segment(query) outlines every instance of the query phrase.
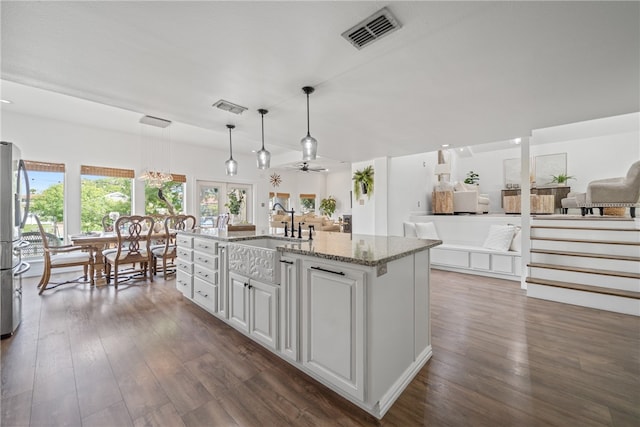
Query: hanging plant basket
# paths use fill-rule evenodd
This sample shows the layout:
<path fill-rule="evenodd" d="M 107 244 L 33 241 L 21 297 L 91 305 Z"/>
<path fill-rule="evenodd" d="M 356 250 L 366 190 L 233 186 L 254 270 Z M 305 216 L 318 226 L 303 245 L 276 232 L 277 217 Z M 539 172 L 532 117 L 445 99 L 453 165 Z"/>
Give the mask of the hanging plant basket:
<path fill-rule="evenodd" d="M 373 166 L 370 165 L 362 170 L 358 170 L 354 173 L 353 177 L 354 185 L 353 189 L 356 199 L 360 199 L 361 194 L 366 194 L 369 199 L 373 193 L 374 187 L 374 171 Z"/>

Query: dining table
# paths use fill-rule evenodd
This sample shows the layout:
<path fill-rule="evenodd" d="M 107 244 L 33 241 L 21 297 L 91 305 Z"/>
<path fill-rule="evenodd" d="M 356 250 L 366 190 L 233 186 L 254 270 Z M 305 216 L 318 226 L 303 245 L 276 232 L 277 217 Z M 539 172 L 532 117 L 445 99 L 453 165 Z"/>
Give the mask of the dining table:
<path fill-rule="evenodd" d="M 96 286 L 103 286 L 107 285 L 107 278 L 105 274 L 105 260 L 102 251 L 110 247 L 116 247 L 118 242 L 118 237 L 116 232 L 98 232 L 96 231 L 77 234 L 68 236 L 72 245 L 85 247 L 89 251 L 95 254 L 94 263 L 94 280 Z M 160 242 L 165 240 L 168 235 L 164 232 L 153 233 L 151 237 L 152 241 Z M 174 231 L 170 231 L 171 238 L 177 234 Z"/>

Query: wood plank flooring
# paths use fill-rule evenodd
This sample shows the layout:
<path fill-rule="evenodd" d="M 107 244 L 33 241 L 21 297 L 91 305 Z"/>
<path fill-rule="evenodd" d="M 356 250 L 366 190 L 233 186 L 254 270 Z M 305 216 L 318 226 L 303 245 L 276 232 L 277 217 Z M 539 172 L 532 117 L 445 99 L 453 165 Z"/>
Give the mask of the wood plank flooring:
<path fill-rule="evenodd" d="M 122 285 L 117 292 L 112 287 L 90 288 L 86 285 L 66 285 L 37 296 L 35 277 L 24 284 L 24 319 L 15 337 L 1 341 L 1 426 L 29 426 L 377 426 L 640 426 L 640 318 L 530 298 L 515 282 L 432 270 L 431 306 L 433 357 L 380 422 L 188 301 L 182 299 L 173 281 L 160 278 L 152 284 Z"/>

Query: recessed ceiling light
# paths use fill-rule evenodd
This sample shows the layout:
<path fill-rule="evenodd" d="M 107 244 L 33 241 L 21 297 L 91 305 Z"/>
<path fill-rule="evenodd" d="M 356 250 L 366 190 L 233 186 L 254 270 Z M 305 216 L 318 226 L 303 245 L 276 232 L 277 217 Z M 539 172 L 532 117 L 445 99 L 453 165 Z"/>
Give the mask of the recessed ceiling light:
<path fill-rule="evenodd" d="M 1 99 L 0 98 L 0 103 L 10 104 L 14 103 L 11 100 Z"/>
<path fill-rule="evenodd" d="M 516 144 L 520 144 L 521 140 L 521 138 L 516 138 L 512 141 Z"/>
<path fill-rule="evenodd" d="M 442 144 L 441 146 L 442 148 L 446 148 L 450 146 L 450 144 Z"/>

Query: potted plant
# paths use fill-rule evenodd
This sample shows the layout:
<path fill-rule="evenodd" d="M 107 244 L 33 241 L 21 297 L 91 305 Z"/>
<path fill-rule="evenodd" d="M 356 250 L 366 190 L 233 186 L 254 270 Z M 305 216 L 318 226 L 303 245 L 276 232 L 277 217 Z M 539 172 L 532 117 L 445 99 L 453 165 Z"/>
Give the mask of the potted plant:
<path fill-rule="evenodd" d="M 556 183 L 560 185 L 566 185 L 567 181 L 570 179 L 576 179 L 572 176 L 569 176 L 565 174 L 559 174 L 557 175 L 552 175 L 552 179 L 551 183 Z"/>
<path fill-rule="evenodd" d="M 464 183 L 469 184 L 477 184 L 479 181 L 479 174 L 478 174 L 473 171 L 471 171 L 467 173 L 467 177 L 464 179 Z"/>
<path fill-rule="evenodd" d="M 334 197 L 332 196 L 327 197 L 329 198 L 323 198 L 320 203 L 319 208 L 321 213 L 326 215 L 330 218 L 335 211 L 336 209 L 336 201 Z"/>
<path fill-rule="evenodd" d="M 354 173 L 353 177 L 354 185 L 354 192 L 356 199 L 360 198 L 361 194 L 366 194 L 369 199 L 373 193 L 374 187 L 374 171 L 373 166 L 369 165 L 362 170 L 358 170 Z"/>
<path fill-rule="evenodd" d="M 227 194 L 228 201 L 224 206 L 228 208 L 231 215 L 233 215 L 232 219 L 233 219 L 232 223 L 234 223 L 236 216 L 240 214 L 241 207 L 244 201 L 244 192 L 232 191 Z"/>

